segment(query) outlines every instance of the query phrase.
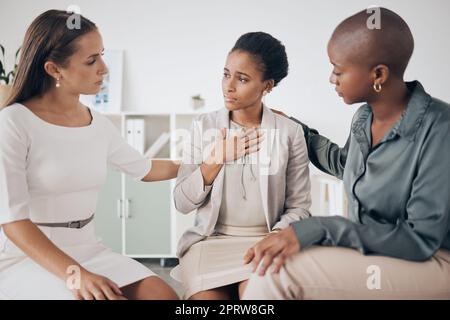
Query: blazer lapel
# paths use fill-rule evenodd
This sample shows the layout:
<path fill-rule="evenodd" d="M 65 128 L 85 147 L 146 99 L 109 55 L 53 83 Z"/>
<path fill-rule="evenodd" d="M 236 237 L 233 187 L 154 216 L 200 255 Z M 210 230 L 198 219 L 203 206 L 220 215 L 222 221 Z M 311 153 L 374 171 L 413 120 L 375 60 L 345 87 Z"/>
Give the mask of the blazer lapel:
<path fill-rule="evenodd" d="M 222 199 L 222 195 L 224 178 L 224 165 L 222 167 L 215 180 L 214 179 L 213 187 L 211 191 L 211 211 L 213 214 L 213 218 L 209 220 L 209 224 L 207 227 L 208 233 L 213 232 L 217 221 L 220 209 Z M 218 112 L 216 120 L 216 127 L 213 129 L 217 129 L 217 135 L 220 131 L 223 128 L 229 129 L 229 110 L 225 108 L 221 108 Z"/>
<path fill-rule="evenodd" d="M 271 158 L 273 155 L 273 147 L 276 135 L 277 136 L 275 128 L 275 117 L 272 111 L 264 105 L 261 127 L 264 133 L 264 141 L 262 142 L 260 151 L 258 153 L 258 159 L 259 179 L 261 198 L 265 216 L 269 231 L 271 227 L 270 224 L 271 219 L 269 218 L 268 205 L 268 180 L 270 172 Z"/>

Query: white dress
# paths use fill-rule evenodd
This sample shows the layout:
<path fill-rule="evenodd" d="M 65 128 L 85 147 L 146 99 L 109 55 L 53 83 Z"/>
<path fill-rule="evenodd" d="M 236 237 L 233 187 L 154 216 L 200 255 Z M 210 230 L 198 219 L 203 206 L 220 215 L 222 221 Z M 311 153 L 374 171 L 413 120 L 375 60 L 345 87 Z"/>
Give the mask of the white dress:
<path fill-rule="evenodd" d="M 89 126 L 72 128 L 53 125 L 41 119 L 23 105 L 17 103 L 0 110 L 0 225 L 19 220 L 28 219 L 37 223 L 52 223 L 82 220 L 89 218 L 96 210 L 98 194 L 106 179 L 108 165 L 129 175 L 140 181 L 151 170 L 151 162 L 127 144 L 113 124 L 105 117 L 92 110 L 92 121 Z M 80 229 L 53 227 L 39 227 L 53 243 L 91 272 L 107 277 L 122 287 L 155 274 L 146 267 L 128 257 L 115 253 L 107 247 L 95 236 L 94 221 Z M 5 236 L 0 229 L 0 299 L 73 299 L 72 292 L 67 288 L 65 283 L 30 259 Z"/>

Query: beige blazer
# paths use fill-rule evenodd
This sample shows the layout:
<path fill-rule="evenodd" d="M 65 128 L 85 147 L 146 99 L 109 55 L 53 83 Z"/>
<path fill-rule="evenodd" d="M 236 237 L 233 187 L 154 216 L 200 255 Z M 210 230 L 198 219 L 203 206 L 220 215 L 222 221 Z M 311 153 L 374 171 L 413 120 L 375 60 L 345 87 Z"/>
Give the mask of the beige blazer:
<path fill-rule="evenodd" d="M 259 157 L 258 165 L 260 176 L 260 192 L 268 229 L 272 230 L 276 228 L 282 229 L 288 227 L 290 223 L 310 216 L 309 209 L 311 204 L 309 172 L 308 166 L 309 162 L 306 144 L 302 127 L 291 120 L 274 113 L 268 108 L 264 106 L 261 128 L 265 133 L 265 138 L 257 155 L 253 153 L 252 158 Z M 214 112 L 200 115 L 193 122 L 189 142 L 184 150 L 183 161 L 180 167 L 174 192 L 174 200 L 176 209 L 185 214 L 196 211 L 195 225 L 186 231 L 182 236 L 178 244 L 177 255 L 181 258 L 191 245 L 213 234 L 215 230 L 221 204 L 224 174 L 223 167 L 211 186 L 205 186 L 199 166 L 209 153 L 215 138 L 221 128 L 229 128 L 229 111 L 224 108 Z"/>

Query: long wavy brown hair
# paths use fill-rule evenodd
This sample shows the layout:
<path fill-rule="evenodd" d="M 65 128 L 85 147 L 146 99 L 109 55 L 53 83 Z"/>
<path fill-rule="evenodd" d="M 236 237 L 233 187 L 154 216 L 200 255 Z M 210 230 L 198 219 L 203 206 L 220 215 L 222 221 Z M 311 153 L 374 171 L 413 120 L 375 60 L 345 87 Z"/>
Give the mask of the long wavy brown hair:
<path fill-rule="evenodd" d="M 17 102 L 21 103 L 35 96 L 42 96 L 53 85 L 55 80 L 44 70 L 44 65 L 46 61 L 51 61 L 62 67 L 66 66 L 69 58 L 77 51 L 77 39 L 83 35 L 89 32 L 97 29 L 96 25 L 91 21 L 79 14 L 80 28 L 68 28 L 68 21 L 73 18 L 73 13 L 57 10 L 49 10 L 38 16 L 30 25 L 26 32 L 22 46 L 20 59 L 18 64 L 17 71 L 10 94 L 6 100 L 5 107 Z"/>

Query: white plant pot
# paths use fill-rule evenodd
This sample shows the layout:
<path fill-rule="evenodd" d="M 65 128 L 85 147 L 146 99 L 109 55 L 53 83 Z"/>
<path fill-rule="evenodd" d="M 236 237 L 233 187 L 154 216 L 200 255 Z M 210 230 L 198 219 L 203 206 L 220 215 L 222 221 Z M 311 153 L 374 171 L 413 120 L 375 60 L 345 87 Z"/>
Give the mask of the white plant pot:
<path fill-rule="evenodd" d="M 205 101 L 202 99 L 191 99 L 191 107 L 195 110 L 201 109 L 204 105 Z"/>

